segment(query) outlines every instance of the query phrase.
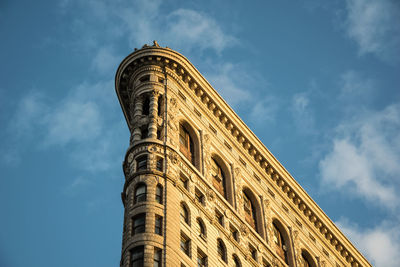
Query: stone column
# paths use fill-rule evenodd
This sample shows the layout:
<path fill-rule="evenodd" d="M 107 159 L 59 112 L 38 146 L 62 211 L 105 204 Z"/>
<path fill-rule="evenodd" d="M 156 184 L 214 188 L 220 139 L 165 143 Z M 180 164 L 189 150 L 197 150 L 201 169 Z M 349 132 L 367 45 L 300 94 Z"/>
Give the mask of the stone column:
<path fill-rule="evenodd" d="M 149 117 L 150 120 L 148 128 L 148 137 L 154 139 L 158 138 L 157 137 L 157 126 L 158 98 L 159 95 L 158 92 L 154 91 L 151 94 L 150 98 Z"/>
<path fill-rule="evenodd" d="M 137 123 L 140 118 L 142 114 L 143 109 L 143 105 L 144 99 L 142 95 L 141 96 L 137 96 L 136 99 L 134 107 L 134 121 Z"/>
<path fill-rule="evenodd" d="M 144 101 L 143 96 L 137 96 L 136 99 L 134 109 L 134 122 L 133 139 L 133 143 L 137 142 L 137 141 L 141 140 L 141 131 L 138 125 L 140 119 L 142 115 L 143 107 L 143 103 Z"/>

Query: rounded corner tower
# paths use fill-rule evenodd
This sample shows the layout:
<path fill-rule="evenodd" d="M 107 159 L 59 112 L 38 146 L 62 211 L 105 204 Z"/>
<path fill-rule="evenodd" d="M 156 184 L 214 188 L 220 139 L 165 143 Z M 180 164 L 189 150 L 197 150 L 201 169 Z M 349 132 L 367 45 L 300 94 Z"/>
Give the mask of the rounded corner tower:
<path fill-rule="evenodd" d="M 118 68 L 115 79 L 115 88 L 130 131 L 130 144 L 123 163 L 125 182 L 121 195 L 124 209 L 121 267 L 197 266 L 201 267 L 232 266 L 280 266 L 284 267 L 371 266 L 268 150 L 189 61 L 182 55 L 168 48 L 161 48 L 155 40 L 152 46 L 145 45 L 125 58 Z"/>

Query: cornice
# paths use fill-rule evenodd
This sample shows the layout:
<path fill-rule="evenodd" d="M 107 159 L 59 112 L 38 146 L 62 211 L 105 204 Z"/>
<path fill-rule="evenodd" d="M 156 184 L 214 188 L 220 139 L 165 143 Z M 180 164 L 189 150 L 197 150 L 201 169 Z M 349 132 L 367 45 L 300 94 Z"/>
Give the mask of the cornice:
<path fill-rule="evenodd" d="M 296 205 L 297 209 L 305 215 L 316 229 L 324 236 L 326 240 L 344 259 L 353 266 L 371 266 L 365 258 L 351 243 L 341 232 L 323 211 L 257 137 L 247 126 L 200 73 L 184 56 L 168 48 L 161 48 L 155 42 L 155 46 L 146 46 L 141 49 L 134 52 L 125 58 L 120 65 L 117 71 L 115 79 L 116 92 L 129 127 L 131 128 L 128 115 L 129 113 L 128 92 L 129 78 L 139 66 L 147 65 L 157 65 L 163 69 L 191 93 L 194 99 L 197 97 L 199 105 L 205 106 L 214 116 L 221 126 L 227 129 L 231 133 L 232 140 L 236 140 L 237 144 L 253 159 L 253 165 L 258 165 L 264 172 L 263 178 L 275 183 L 286 197 L 286 201 L 291 201 Z"/>

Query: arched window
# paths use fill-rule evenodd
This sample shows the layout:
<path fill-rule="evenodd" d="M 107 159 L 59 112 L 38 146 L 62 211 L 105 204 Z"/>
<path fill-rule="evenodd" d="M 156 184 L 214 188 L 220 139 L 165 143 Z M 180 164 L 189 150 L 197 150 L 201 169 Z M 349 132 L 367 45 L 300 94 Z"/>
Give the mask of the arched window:
<path fill-rule="evenodd" d="M 180 150 L 189 161 L 194 165 L 195 165 L 195 157 L 194 144 L 193 139 L 186 127 L 184 127 L 181 123 L 179 129 Z"/>
<path fill-rule="evenodd" d="M 217 251 L 219 258 L 225 262 L 227 262 L 226 252 L 226 248 L 225 245 L 221 239 L 218 239 L 217 242 Z"/>
<path fill-rule="evenodd" d="M 163 186 L 160 184 L 159 184 L 156 186 L 156 190 L 155 199 L 157 203 L 162 204 L 163 202 Z"/>
<path fill-rule="evenodd" d="M 130 250 L 130 267 L 143 267 L 144 265 L 144 246 L 139 246 Z"/>
<path fill-rule="evenodd" d="M 279 228 L 276 222 L 273 222 L 273 243 L 275 248 L 275 252 L 288 264 L 287 250 L 287 245 L 285 240 L 280 229 Z"/>
<path fill-rule="evenodd" d="M 206 230 L 205 226 L 203 222 L 200 218 L 197 218 L 197 223 L 199 228 L 199 232 L 200 236 L 204 239 L 206 238 Z"/>
<path fill-rule="evenodd" d="M 236 267 L 240 267 L 242 266 L 239 258 L 236 254 L 233 254 L 233 255 L 232 259 L 233 257 L 234 266 Z"/>
<path fill-rule="evenodd" d="M 187 207 L 184 203 L 181 203 L 181 209 L 180 214 L 181 218 L 186 224 L 190 225 L 190 216 L 189 211 Z"/>
<path fill-rule="evenodd" d="M 256 208 L 249 196 L 247 195 L 245 191 L 243 191 L 243 203 L 245 214 L 245 218 L 248 224 L 249 223 L 257 232 L 257 219 Z"/>
<path fill-rule="evenodd" d="M 146 197 L 147 189 L 146 185 L 142 183 L 140 183 L 140 184 L 136 186 L 134 196 L 134 204 L 141 202 L 142 202 L 146 201 Z"/>
<path fill-rule="evenodd" d="M 213 185 L 217 190 L 220 194 L 224 196 L 224 198 L 227 198 L 226 193 L 226 186 L 225 175 L 221 167 L 214 158 L 212 158 L 211 163 L 211 173 L 213 177 Z"/>
<path fill-rule="evenodd" d="M 315 267 L 317 266 L 314 261 L 312 257 L 306 250 L 302 250 L 301 257 L 301 263 L 300 267 Z"/>

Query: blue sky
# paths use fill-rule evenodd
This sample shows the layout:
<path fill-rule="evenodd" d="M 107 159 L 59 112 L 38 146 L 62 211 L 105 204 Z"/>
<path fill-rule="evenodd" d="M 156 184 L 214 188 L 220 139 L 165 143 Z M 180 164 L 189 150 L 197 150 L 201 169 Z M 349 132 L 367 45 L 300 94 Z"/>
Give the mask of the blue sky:
<path fill-rule="evenodd" d="M 252 1 L 135 1 L 109 0 L 11 1 L 3 0 L 0 4 L 0 63 L 0 171 L 0 266 L 8 267 L 31 266 L 118 266 L 120 257 L 123 210 L 120 195 L 124 179 L 121 165 L 129 140 L 129 133 L 114 90 L 113 79 L 119 62 L 136 48 L 154 40 L 183 54 L 189 59 L 311 196 L 375 266 L 400 266 L 400 197 L 396 194 L 400 189 L 400 6 L 397 0 L 358 0 Z"/>

